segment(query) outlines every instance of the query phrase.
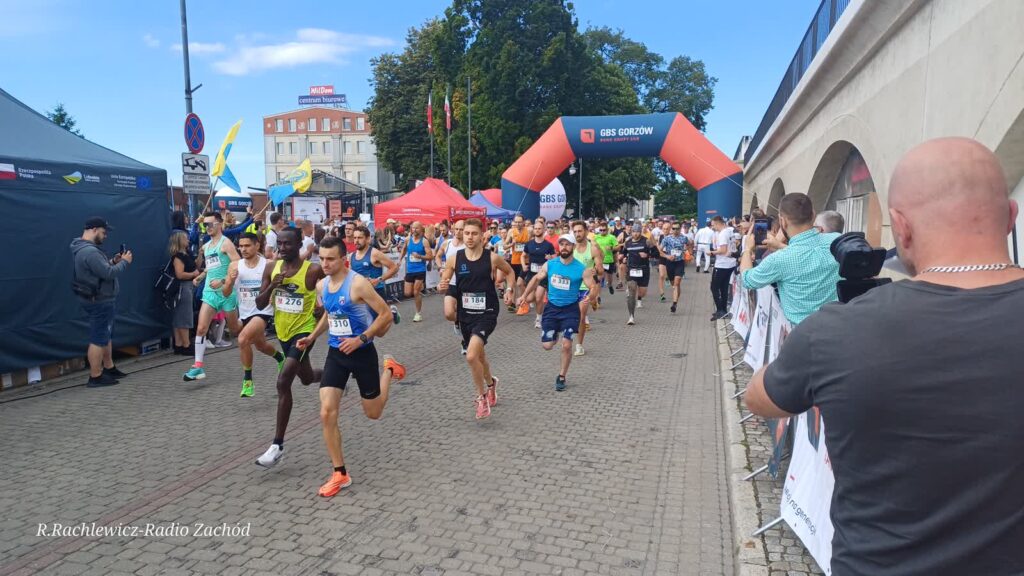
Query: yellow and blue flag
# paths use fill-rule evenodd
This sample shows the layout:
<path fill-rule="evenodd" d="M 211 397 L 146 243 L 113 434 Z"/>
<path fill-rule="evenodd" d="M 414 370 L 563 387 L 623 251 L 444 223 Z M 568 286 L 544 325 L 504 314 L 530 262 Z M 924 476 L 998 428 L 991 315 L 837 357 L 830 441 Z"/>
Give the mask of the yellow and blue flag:
<path fill-rule="evenodd" d="M 268 193 L 270 201 L 276 206 L 282 204 L 283 201 L 295 193 L 304 193 L 309 189 L 312 183 L 312 178 L 310 162 L 308 158 L 295 169 L 288 174 L 281 183 L 270 187 Z"/>
<path fill-rule="evenodd" d="M 210 176 L 217 177 L 228 186 L 237 191 L 241 191 L 236 179 L 231 172 L 226 163 L 229 154 L 243 120 L 239 120 L 229 129 L 228 133 L 222 143 L 217 155 Z"/>

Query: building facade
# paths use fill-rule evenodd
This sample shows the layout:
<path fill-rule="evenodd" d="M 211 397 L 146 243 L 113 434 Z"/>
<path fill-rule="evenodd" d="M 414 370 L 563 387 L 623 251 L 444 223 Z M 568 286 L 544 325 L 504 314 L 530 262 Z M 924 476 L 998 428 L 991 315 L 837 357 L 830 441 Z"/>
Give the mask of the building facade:
<path fill-rule="evenodd" d="M 371 134 L 371 127 L 364 113 L 328 107 L 308 107 L 263 117 L 265 168 L 265 179 L 268 187 L 280 181 L 299 164 L 308 158 L 312 169 L 327 173 L 375 191 L 388 191 L 395 187 L 395 177 L 379 164 Z"/>

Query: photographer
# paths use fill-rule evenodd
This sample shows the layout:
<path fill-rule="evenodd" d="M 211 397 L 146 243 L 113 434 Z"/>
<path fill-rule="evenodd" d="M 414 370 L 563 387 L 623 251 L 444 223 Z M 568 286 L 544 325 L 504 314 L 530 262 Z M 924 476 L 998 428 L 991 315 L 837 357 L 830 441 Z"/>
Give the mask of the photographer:
<path fill-rule="evenodd" d="M 801 413 L 814 406 L 820 410 L 835 481 L 830 513 L 834 525 L 832 574 L 1019 575 L 1024 564 L 1024 466 L 1022 458 L 1024 398 L 1020 367 L 1024 319 L 1024 274 L 1009 258 L 1007 242 L 1019 209 L 1009 197 L 1004 173 L 995 155 L 975 140 L 947 137 L 919 145 L 903 156 L 891 175 L 888 201 L 893 237 L 902 262 L 913 278 L 880 286 L 846 304 L 826 306 L 790 333 L 777 359 L 753 377 L 744 399 L 751 412 L 772 418 Z"/>
<path fill-rule="evenodd" d="M 803 193 L 789 193 L 782 198 L 779 205 L 780 232 L 788 239 L 788 246 L 765 257 L 758 266 L 754 267 L 754 252 L 757 246 L 752 230 L 746 237 L 740 263 L 740 268 L 743 288 L 751 290 L 774 284 L 778 284 L 779 298 L 783 312 L 789 322 L 795 326 L 824 305 L 837 299 L 836 284 L 840 279 L 838 273 L 839 265 L 828 248 L 835 235 L 823 235 L 813 226 L 814 214 L 810 198 Z"/>
<path fill-rule="evenodd" d="M 90 377 L 87 383 L 88 388 L 113 385 L 126 375 L 113 365 L 111 336 L 115 315 L 115 301 L 119 291 L 118 277 L 132 261 L 132 253 L 124 248 L 111 259 L 98 247 L 104 242 L 111 227 L 103 218 L 94 217 L 86 220 L 82 237 L 74 239 L 70 246 L 73 256 L 73 279 L 72 290 L 78 297 L 89 319 L 89 343 L 87 355 L 90 371 Z"/>

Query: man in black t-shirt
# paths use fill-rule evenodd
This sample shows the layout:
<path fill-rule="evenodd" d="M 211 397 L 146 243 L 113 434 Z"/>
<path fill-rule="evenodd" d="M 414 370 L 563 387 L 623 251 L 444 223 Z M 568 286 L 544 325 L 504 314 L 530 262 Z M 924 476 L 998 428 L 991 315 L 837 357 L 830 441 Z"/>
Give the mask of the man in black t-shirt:
<path fill-rule="evenodd" d="M 556 252 L 554 246 L 544 238 L 545 224 L 539 220 L 534 223 L 532 231 L 533 237 L 526 243 L 523 262 L 524 274 L 524 280 L 527 285 L 548 260 L 556 256 Z M 526 293 L 524 302 L 527 306 L 524 312 L 521 307 L 519 315 L 525 315 L 530 310 L 528 306 L 542 301 L 544 288 L 540 286 L 530 293 Z M 535 327 L 539 329 L 541 321 L 541 305 L 536 305 Z"/>
<path fill-rule="evenodd" d="M 801 413 L 815 406 L 820 410 L 835 480 L 830 512 L 833 526 L 832 575 L 1007 575 L 1024 573 L 1024 396 L 1019 359 L 1024 351 L 1024 273 L 1010 261 L 1006 238 L 1017 216 L 1017 204 L 1009 199 L 1004 174 L 995 156 L 979 143 L 965 138 L 945 138 L 924 143 L 907 153 L 892 172 L 888 198 L 893 234 L 901 261 L 914 278 L 878 287 L 844 305 L 828 304 L 799 324 L 788 337 L 777 359 L 753 377 L 744 401 L 752 412 L 772 418 Z"/>
<path fill-rule="evenodd" d="M 621 253 L 624 257 L 627 285 L 627 307 L 629 315 L 627 325 L 635 324 L 634 316 L 636 308 L 642 308 L 642 299 L 646 294 L 650 276 L 650 258 L 659 256 L 659 250 L 650 240 L 642 235 L 643 231 L 642 225 L 634 224 L 631 230 L 630 236 L 624 243 L 621 249 Z"/>

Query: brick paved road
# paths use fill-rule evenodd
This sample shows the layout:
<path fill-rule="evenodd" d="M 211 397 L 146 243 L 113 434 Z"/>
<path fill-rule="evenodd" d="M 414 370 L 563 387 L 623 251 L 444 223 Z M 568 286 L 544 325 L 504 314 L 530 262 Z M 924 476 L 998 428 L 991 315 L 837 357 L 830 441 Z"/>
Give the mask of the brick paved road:
<path fill-rule="evenodd" d="M 263 358 L 256 363 L 256 397 L 239 400 L 239 367 L 235 349 L 208 355 L 208 379 L 195 384 L 180 381 L 188 362 L 164 356 L 125 369 L 139 371 L 114 388 L 94 390 L 78 387 L 0 405 L 0 430 L 4 447 L 0 483 L 0 574 L 253 574 L 725 574 L 734 572 L 716 365 L 715 333 L 708 317 L 707 276 L 691 275 L 684 282 L 684 303 L 676 316 L 652 299 L 638 315 L 638 327 L 625 327 L 624 298 L 607 294 L 587 340 L 587 356 L 574 362 L 564 394 L 552 391 L 558 352 L 542 352 L 532 320 L 506 314 L 487 348 L 496 374 L 502 379 L 500 403 L 490 420 L 475 422 L 468 373 L 449 325 L 442 322 L 438 297 L 425 300 L 425 323 L 402 322 L 377 347 L 400 358 L 410 369 L 408 381 L 396 386 L 384 418 L 373 423 L 362 416 L 355 391 L 345 395 L 341 414 L 347 464 L 355 484 L 333 499 L 316 498 L 316 490 L 331 472 L 321 438 L 316 389 L 295 385 L 296 399 L 283 462 L 269 472 L 252 464 L 272 438 L 276 397 L 271 387 L 273 361 Z M 39 523 L 138 527 L 227 523 L 251 526 L 249 536 L 106 536 L 94 538 L 37 536 Z M 324 361 L 323 338 L 313 353 L 315 363 Z M 401 311 L 411 319 L 411 304 L 404 303 Z"/>

